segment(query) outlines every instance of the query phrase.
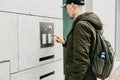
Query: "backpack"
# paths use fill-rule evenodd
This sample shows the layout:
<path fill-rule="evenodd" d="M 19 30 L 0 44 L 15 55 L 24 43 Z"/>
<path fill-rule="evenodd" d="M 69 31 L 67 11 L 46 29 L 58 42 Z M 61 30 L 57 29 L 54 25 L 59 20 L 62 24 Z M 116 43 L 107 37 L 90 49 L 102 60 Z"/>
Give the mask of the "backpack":
<path fill-rule="evenodd" d="M 115 55 L 114 57 L 115 54 L 111 45 L 109 41 L 105 40 L 105 39 L 101 33 L 101 31 L 100 30 L 96 30 L 96 42 L 94 50 L 92 53 L 93 57 L 92 58 L 91 64 L 93 73 L 94 73 L 96 77 L 102 79 L 103 80 L 107 78 L 110 74 L 112 70 L 114 63 L 114 59 Z"/>

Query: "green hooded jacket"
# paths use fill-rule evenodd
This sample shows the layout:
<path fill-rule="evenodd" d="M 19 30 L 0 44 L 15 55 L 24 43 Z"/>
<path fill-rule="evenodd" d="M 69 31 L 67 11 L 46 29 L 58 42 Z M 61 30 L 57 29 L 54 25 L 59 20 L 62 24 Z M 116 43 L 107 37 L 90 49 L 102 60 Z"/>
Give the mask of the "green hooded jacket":
<path fill-rule="evenodd" d="M 66 47 L 66 61 L 65 80 L 96 80 L 96 78 L 93 73 L 91 67 L 90 62 L 91 58 L 91 54 L 90 54 L 95 44 L 96 38 L 96 34 L 95 29 L 100 30 L 102 29 L 103 25 L 98 16 L 91 12 L 87 12 L 87 13 L 82 14 L 77 17 L 73 22 L 72 27 L 70 31 L 67 36 L 67 39 L 64 45 L 62 45 Z"/>

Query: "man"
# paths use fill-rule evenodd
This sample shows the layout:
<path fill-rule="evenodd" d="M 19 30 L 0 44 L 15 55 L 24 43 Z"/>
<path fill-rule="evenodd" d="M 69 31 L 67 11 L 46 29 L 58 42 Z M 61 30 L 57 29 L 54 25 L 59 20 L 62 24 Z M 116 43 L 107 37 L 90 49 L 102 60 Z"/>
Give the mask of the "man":
<path fill-rule="evenodd" d="M 67 0 L 65 5 L 64 6 L 67 10 L 67 12 L 70 18 L 74 19 L 71 30 L 68 34 L 67 36 L 67 40 L 65 41 L 61 39 L 61 38 L 56 35 L 54 35 L 56 42 L 61 43 L 65 48 L 66 46 L 66 67 L 65 80 L 97 80 L 96 77 L 92 71 L 91 65 L 92 57 L 91 51 L 94 49 L 96 38 L 96 34 L 95 30 L 101 30 L 103 25 L 100 20 L 94 13 L 90 12 L 84 12 L 84 4 L 85 4 L 84 0 Z"/>

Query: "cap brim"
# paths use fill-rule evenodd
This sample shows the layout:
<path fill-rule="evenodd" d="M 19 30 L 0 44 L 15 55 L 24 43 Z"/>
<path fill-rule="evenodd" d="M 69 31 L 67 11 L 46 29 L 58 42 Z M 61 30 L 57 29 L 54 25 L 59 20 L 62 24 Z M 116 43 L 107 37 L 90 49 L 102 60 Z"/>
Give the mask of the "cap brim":
<path fill-rule="evenodd" d="M 66 6 L 66 4 L 64 4 L 60 7 L 63 8 L 67 7 Z"/>

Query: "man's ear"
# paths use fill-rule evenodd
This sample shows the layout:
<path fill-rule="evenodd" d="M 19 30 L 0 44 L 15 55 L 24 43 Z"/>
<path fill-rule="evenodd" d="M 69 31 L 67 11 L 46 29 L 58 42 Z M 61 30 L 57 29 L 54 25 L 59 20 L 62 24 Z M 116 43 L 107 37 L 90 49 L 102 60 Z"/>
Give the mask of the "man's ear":
<path fill-rule="evenodd" d="M 73 3 L 71 3 L 72 7 L 75 8 L 76 8 L 76 5 Z"/>

